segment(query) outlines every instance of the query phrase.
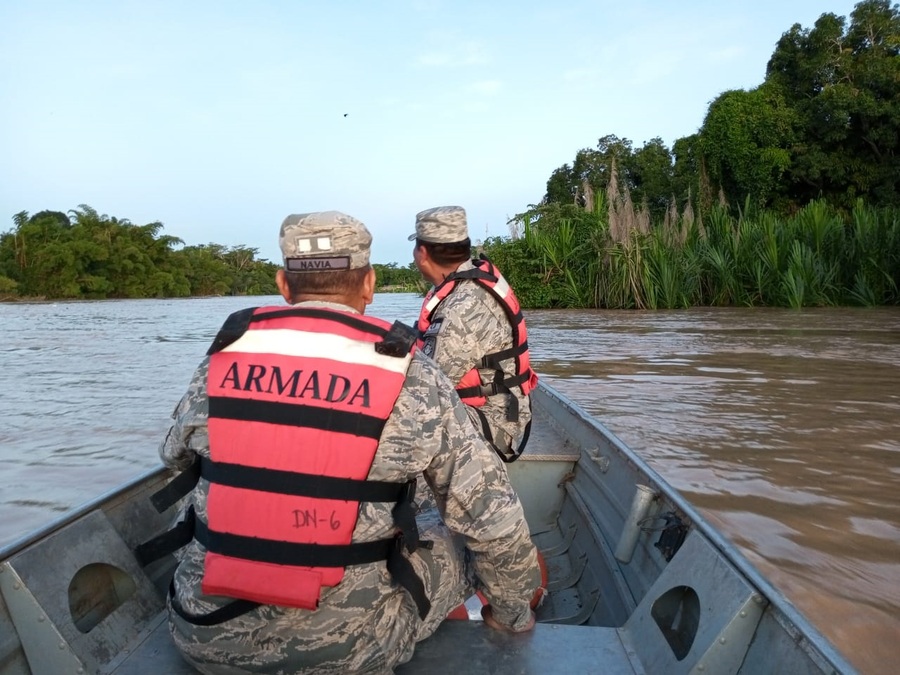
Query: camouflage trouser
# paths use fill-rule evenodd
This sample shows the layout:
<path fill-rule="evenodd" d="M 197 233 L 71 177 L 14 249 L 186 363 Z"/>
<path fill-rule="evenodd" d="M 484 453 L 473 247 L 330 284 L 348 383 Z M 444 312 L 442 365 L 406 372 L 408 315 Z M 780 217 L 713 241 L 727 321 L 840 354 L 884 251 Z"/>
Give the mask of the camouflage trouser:
<path fill-rule="evenodd" d="M 420 548 L 410 559 L 417 573 L 424 583 L 426 594 L 431 603 L 431 609 L 426 619 L 417 626 L 414 638 L 417 642 L 429 637 L 450 612 L 464 601 L 466 597 L 474 592 L 474 585 L 470 569 L 466 562 L 467 558 L 463 539 L 452 534 L 443 522 L 437 508 L 419 512 L 416 517 L 421 539 L 432 542 L 432 549 Z"/>
<path fill-rule="evenodd" d="M 389 645 L 382 644 L 384 669 L 378 673 L 391 673 L 394 666 L 409 661 L 413 655 L 415 643 L 429 637 L 452 609 L 460 605 L 472 592 L 463 540 L 454 536 L 444 524 L 437 509 L 433 508 L 419 513 L 416 518 L 421 539 L 432 542 L 430 549 L 421 547 L 408 558 L 422 582 L 431 605 L 431 610 L 424 621 L 419 620 L 411 598 L 407 597 L 403 604 L 409 604 L 409 610 L 396 618 L 395 630 L 406 637 Z M 266 660 L 260 660 L 258 668 L 197 661 L 182 648 L 183 657 L 199 671 L 208 675 L 243 675 L 248 672 L 269 672 L 344 673 L 348 670 L 337 665 L 305 668 L 301 666 L 291 667 L 286 663 L 266 666 Z M 227 654 L 222 654 L 223 647 L 207 648 L 199 644 L 195 650 L 200 657 L 216 655 L 210 660 L 230 660 Z M 242 640 L 236 638 L 229 648 L 241 648 L 245 658 L 249 650 L 262 648 L 251 646 L 255 639 L 248 632 L 245 646 L 240 644 Z M 171 619 L 181 626 L 185 636 L 199 629 L 183 623 L 179 616 Z M 366 612 L 361 606 L 358 612 Z M 367 672 L 376 672 L 368 668 Z"/>

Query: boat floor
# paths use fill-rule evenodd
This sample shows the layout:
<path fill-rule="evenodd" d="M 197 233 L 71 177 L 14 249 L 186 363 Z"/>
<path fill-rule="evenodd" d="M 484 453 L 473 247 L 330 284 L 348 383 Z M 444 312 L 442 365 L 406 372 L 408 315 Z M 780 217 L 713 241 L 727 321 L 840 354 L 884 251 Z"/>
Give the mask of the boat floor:
<path fill-rule="evenodd" d="M 603 672 L 612 675 L 642 673 L 640 666 L 632 663 L 616 629 L 552 624 L 537 624 L 534 631 L 521 634 L 507 634 L 489 629 L 481 621 L 446 621 L 431 638 L 418 644 L 412 661 L 394 669 L 398 675 L 407 675 L 426 672 L 430 674 L 490 673 L 498 675 L 533 673 L 567 675 L 572 672 L 591 672 L 603 663 Z M 155 675 L 162 672 L 171 675 L 193 675 L 197 672 L 182 657 L 169 635 L 165 612 L 157 617 L 149 631 L 138 637 L 138 643 L 116 667 L 108 672 L 112 675 Z"/>

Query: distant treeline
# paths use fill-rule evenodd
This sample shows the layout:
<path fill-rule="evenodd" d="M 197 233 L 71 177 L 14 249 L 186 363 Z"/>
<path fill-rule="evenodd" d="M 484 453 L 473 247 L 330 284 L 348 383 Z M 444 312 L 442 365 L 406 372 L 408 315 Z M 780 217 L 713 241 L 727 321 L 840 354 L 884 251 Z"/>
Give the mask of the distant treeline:
<path fill-rule="evenodd" d="M 0 297 L 11 300 L 18 297 L 61 299 L 152 298 L 221 295 L 265 295 L 278 293 L 273 277 L 278 266 L 265 260 L 257 260 L 257 249 L 240 246 L 227 247 L 216 244 L 185 246 L 179 238 L 160 234 L 163 226 L 159 221 L 139 226 L 127 220 L 100 214 L 90 206 L 82 205 L 68 214 L 57 211 L 43 211 L 31 216 L 23 211 L 14 216 L 15 229 L 0 236 Z"/>
<path fill-rule="evenodd" d="M 274 295 L 278 293 L 273 277 L 281 265 L 257 258 L 259 250 L 243 246 L 228 247 L 213 243 L 196 246 L 184 246 L 180 238 L 160 234 L 164 226 L 158 222 L 137 226 L 128 220 L 100 214 L 90 206 L 82 205 L 68 212 L 42 211 L 31 216 L 23 211 L 14 216 L 14 229 L 0 235 L 0 300 L 31 299 L 88 299 L 180 297 L 222 295 Z M 380 291 L 413 291 L 419 288 L 420 276 L 413 266 L 399 268 L 395 263 L 375 266 Z"/>

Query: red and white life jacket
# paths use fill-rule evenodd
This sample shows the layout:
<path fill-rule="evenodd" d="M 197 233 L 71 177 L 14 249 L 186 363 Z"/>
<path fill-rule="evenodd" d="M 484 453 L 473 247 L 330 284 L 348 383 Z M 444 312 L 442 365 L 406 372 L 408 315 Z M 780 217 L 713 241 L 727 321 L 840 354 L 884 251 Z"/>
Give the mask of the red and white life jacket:
<path fill-rule="evenodd" d="M 502 306 L 510 325 L 513 347 L 504 350 L 480 355 L 474 367 L 466 373 L 456 385 L 456 390 L 463 402 L 476 408 L 486 405 L 487 397 L 504 393 L 511 394 L 514 387 L 519 387 L 523 395 L 528 396 L 537 385 L 537 374 L 531 369 L 526 327 L 519 302 L 507 281 L 490 261 L 483 257 L 473 261 L 474 269 L 455 272 L 447 276 L 443 282 L 428 293 L 423 302 L 417 324 L 419 349 L 424 347 L 434 314 L 438 307 L 457 287 L 461 281 L 472 281 L 490 292 Z M 520 455 L 527 439 L 527 432 L 517 449 L 504 450 L 494 447 L 505 461 L 512 461 Z M 518 400 L 513 396 L 510 400 L 508 417 L 511 422 L 518 419 Z M 503 370 L 503 361 L 515 360 L 515 376 L 508 376 Z M 483 381 L 478 369 L 494 369 L 493 379 L 488 382 Z M 487 438 L 493 444 L 487 422 L 482 414 L 482 426 Z"/>
<path fill-rule="evenodd" d="M 208 385 L 210 458 L 201 463 L 200 474 L 209 481 L 206 524 L 196 519 L 194 537 L 207 548 L 202 585 L 203 594 L 227 596 L 257 603 L 315 609 L 322 589 L 341 583 L 346 565 L 386 560 L 390 570 L 402 544 L 414 550 L 417 536 L 410 503 L 415 484 L 366 481 L 382 431 L 402 388 L 411 356 L 411 339 L 390 344 L 392 326 L 378 319 L 330 309 L 267 307 L 247 310 L 239 319 L 229 318 L 210 350 Z M 361 501 L 386 501 L 404 505 L 406 513 L 396 525 L 408 536 L 351 544 Z"/>

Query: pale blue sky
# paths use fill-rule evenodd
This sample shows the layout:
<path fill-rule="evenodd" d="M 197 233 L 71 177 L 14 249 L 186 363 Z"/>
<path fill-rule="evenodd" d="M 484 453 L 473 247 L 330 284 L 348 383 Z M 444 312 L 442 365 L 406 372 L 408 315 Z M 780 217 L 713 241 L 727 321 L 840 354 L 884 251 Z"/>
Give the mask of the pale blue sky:
<path fill-rule="evenodd" d="M 541 199 L 550 173 L 607 133 L 631 139 L 636 148 L 657 135 L 668 144 L 699 129 L 709 102 L 725 90 L 758 86 L 778 38 L 796 21 L 809 28 L 824 11 L 848 17 L 856 3 L 844 0 L 661 0 L 538 2 L 410 0 L 379 2 L 79 0 L 0 2 L 0 231 L 9 231 L 16 211 L 69 210 L 84 202 L 101 212 L 140 224 L 157 220 L 188 244 L 249 245 L 262 257 L 280 263 L 276 232 L 285 214 L 336 208 L 362 219 L 374 234 L 373 262 L 410 263 L 415 212 L 437 205 L 460 204 L 467 208 L 472 239 L 508 235 L 507 219 Z"/>

